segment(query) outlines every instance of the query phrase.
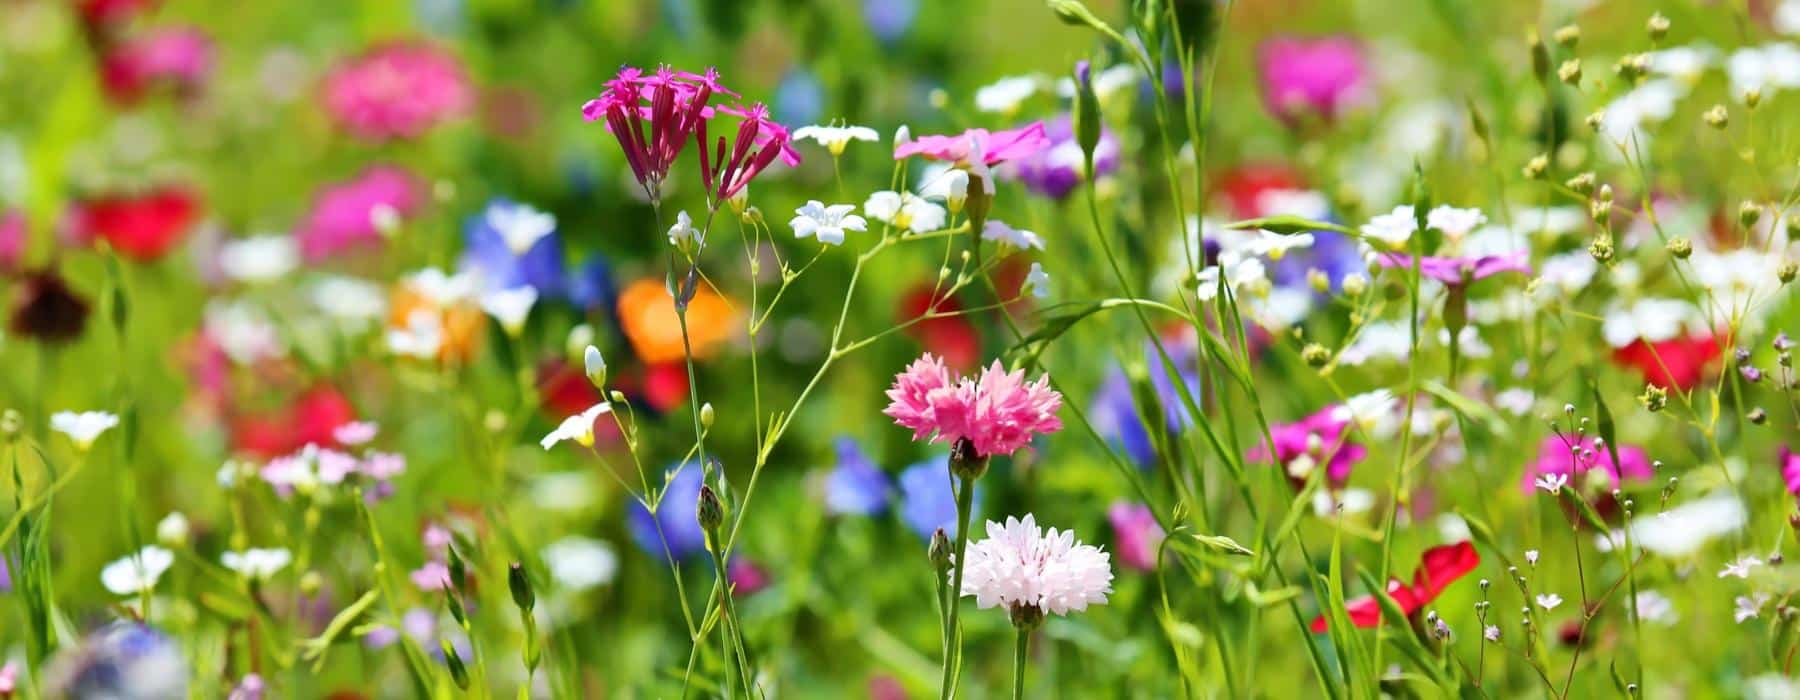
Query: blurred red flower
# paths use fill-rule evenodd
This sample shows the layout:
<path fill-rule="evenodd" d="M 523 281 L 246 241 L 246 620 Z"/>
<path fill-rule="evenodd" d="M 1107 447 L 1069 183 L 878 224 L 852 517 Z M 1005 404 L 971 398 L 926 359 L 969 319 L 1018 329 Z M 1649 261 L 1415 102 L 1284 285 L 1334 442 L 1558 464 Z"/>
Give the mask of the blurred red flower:
<path fill-rule="evenodd" d="M 157 260 L 178 245 L 199 218 L 202 202 L 197 194 L 183 187 L 165 186 L 144 194 L 130 195 L 112 195 L 80 201 L 72 205 L 66 223 L 69 232 L 76 242 L 86 243 L 102 238 L 122 254 L 141 261 Z"/>

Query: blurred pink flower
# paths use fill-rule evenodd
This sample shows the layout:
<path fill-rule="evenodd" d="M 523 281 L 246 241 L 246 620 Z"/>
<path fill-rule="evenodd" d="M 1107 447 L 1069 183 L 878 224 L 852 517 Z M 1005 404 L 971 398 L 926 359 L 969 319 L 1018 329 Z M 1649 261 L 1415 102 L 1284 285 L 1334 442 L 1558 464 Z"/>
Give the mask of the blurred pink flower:
<path fill-rule="evenodd" d="M 28 234 L 25 217 L 21 211 L 15 210 L 0 211 L 0 272 L 10 271 L 16 268 L 23 258 L 28 240 Z"/>
<path fill-rule="evenodd" d="M 887 395 L 892 403 L 883 411 L 900 425 L 914 430 L 914 441 L 934 434 L 932 442 L 952 443 L 967 438 L 979 455 L 1009 454 L 1026 445 L 1035 434 L 1055 432 L 1063 426 L 1056 414 L 1063 397 L 1049 386 L 1047 374 L 1031 384 L 1025 381 L 1023 369 L 1008 373 L 997 359 L 977 377 L 961 377 L 954 380 L 941 360 L 927 352 L 897 376 Z"/>
<path fill-rule="evenodd" d="M 107 50 L 101 60 L 101 80 L 107 96 L 117 103 L 130 104 L 144 97 L 151 88 L 167 84 L 183 95 L 195 93 L 204 86 L 214 64 L 214 52 L 211 40 L 200 30 L 192 28 L 174 28 L 160 30 L 130 39 Z"/>
<path fill-rule="evenodd" d="M 1352 419 L 1335 403 L 1294 423 L 1272 425 L 1270 431 L 1273 441 L 1273 455 L 1267 442 L 1252 447 L 1245 457 L 1252 461 L 1267 461 L 1272 459 L 1285 470 L 1296 488 L 1304 484 L 1312 469 L 1322 463 L 1327 469 L 1326 478 L 1331 485 L 1340 486 L 1348 480 L 1352 466 L 1366 455 L 1366 447 L 1351 441 L 1346 433 Z"/>
<path fill-rule="evenodd" d="M 1277 117 L 1291 123 L 1310 113 L 1328 121 L 1333 120 L 1349 108 L 1370 98 L 1370 72 L 1359 43 L 1346 35 L 1311 39 L 1287 37 L 1268 39 L 1258 49 L 1258 65 L 1264 101 L 1268 110 Z"/>
<path fill-rule="evenodd" d="M 731 560 L 727 566 L 728 578 L 733 590 L 733 594 L 739 597 L 745 597 L 765 589 L 770 583 L 769 577 L 763 569 L 746 558 L 740 556 Z"/>
<path fill-rule="evenodd" d="M 1518 272 L 1529 275 L 1532 269 L 1523 250 L 1508 254 L 1471 257 L 1453 257 L 1425 256 L 1420 259 L 1420 275 L 1451 285 L 1461 285 L 1505 272 Z M 1379 264 L 1385 268 L 1410 269 L 1413 263 L 1413 256 L 1397 253 L 1382 253 L 1379 258 Z"/>
<path fill-rule="evenodd" d="M 389 214 L 402 217 L 415 213 L 423 205 L 424 197 L 421 185 L 405 171 L 393 166 L 372 166 L 351 180 L 326 187 L 317 194 L 313 207 L 295 231 L 302 254 L 308 261 L 316 261 L 336 255 L 356 246 L 379 243 L 382 239 L 378 219 Z"/>
<path fill-rule="evenodd" d="M 1549 475 L 1566 475 L 1570 477 L 1570 487 L 1585 492 L 1596 469 L 1604 480 L 1603 493 L 1610 495 L 1610 491 L 1620 486 L 1622 478 L 1647 479 L 1654 474 L 1646 452 L 1640 447 L 1620 444 L 1616 446 L 1621 464 L 1614 465 L 1610 452 L 1602 442 L 1595 438 L 1590 438 L 1578 443 L 1571 443 L 1562 436 L 1550 435 L 1541 442 L 1536 460 L 1522 477 L 1521 488 L 1525 493 L 1532 493 L 1537 477 Z"/>
<path fill-rule="evenodd" d="M 1784 445 L 1780 450 L 1781 471 L 1785 486 L 1789 493 L 1800 497 L 1800 454 L 1797 454 Z"/>
<path fill-rule="evenodd" d="M 1106 513 L 1115 535 L 1115 550 L 1122 564 L 1133 569 L 1146 572 L 1155 570 L 1158 562 L 1158 549 L 1166 535 L 1149 508 L 1143 504 L 1119 501 L 1111 505 Z"/>
<path fill-rule="evenodd" d="M 323 89 L 324 106 L 338 125 L 357 137 L 373 141 L 416 137 L 443 121 L 466 112 L 474 103 L 474 90 L 461 64 L 453 55 L 426 43 L 397 42 L 377 46 L 339 66 L 325 78 Z"/>
<path fill-rule="evenodd" d="M 1028 157 L 1048 147 L 1050 143 L 1044 122 L 1038 121 L 1019 128 L 996 132 L 978 128 L 967 130 L 961 134 L 949 135 L 926 135 L 896 146 L 894 153 L 896 160 L 920 154 L 929 159 L 969 165 L 978 160 L 989 167 L 1005 161 Z"/>

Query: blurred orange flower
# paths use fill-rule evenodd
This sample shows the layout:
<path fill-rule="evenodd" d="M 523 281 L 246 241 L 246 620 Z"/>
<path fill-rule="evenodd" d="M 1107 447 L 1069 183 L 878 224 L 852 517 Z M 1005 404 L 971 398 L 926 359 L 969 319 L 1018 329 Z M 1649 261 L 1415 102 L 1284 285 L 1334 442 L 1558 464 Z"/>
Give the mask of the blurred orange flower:
<path fill-rule="evenodd" d="M 389 329 L 406 330 L 416 323 L 415 314 L 422 311 L 435 316 L 440 335 L 437 358 L 444 361 L 469 359 L 481 338 L 486 318 L 477 307 L 465 300 L 446 304 L 440 303 L 431 296 L 404 279 L 394 290 L 390 299 L 388 321 Z"/>
<path fill-rule="evenodd" d="M 673 302 L 663 282 L 654 278 L 645 278 L 632 283 L 619 294 L 618 308 L 623 331 L 640 360 L 649 364 L 683 361 L 684 350 L 680 323 Z M 689 305 L 687 316 L 689 336 L 695 357 L 705 357 L 719 343 L 728 337 L 736 316 L 733 304 L 702 283 Z"/>

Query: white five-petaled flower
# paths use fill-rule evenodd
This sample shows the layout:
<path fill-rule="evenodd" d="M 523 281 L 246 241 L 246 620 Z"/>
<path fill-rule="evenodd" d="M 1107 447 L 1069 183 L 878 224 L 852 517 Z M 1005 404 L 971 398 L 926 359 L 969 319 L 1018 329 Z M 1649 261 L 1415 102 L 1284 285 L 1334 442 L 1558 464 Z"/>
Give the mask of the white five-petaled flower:
<path fill-rule="evenodd" d="M 1049 287 L 1050 277 L 1043 269 L 1041 263 L 1033 262 L 1024 282 L 1023 289 L 1038 298 L 1047 298 L 1050 293 Z"/>
<path fill-rule="evenodd" d="M 266 282 L 280 278 L 296 268 L 299 261 L 299 251 L 297 243 L 292 236 L 273 234 L 240 239 L 226 242 L 220 248 L 217 259 L 219 271 L 229 279 L 242 282 Z"/>
<path fill-rule="evenodd" d="M 556 428 L 541 439 L 539 444 L 547 451 L 556 444 L 566 440 L 572 440 L 584 447 L 590 446 L 594 443 L 593 424 L 600 415 L 608 413 L 612 410 L 610 403 L 602 401 L 588 408 L 581 413 L 567 418 Z"/>
<path fill-rule="evenodd" d="M 1362 235 L 1381 241 L 1391 247 L 1398 248 L 1404 245 L 1418 229 L 1413 207 L 1403 205 L 1395 208 L 1391 213 L 1374 216 L 1367 224 L 1361 227 Z"/>
<path fill-rule="evenodd" d="M 691 218 L 685 210 L 678 212 L 676 221 L 668 230 L 668 238 L 671 245 L 681 248 L 697 241 L 700 245 L 704 245 L 703 233 L 694 226 Z"/>
<path fill-rule="evenodd" d="M 1732 562 L 1728 562 L 1724 568 L 1718 573 L 1718 578 L 1735 577 L 1742 579 L 1748 578 L 1751 569 L 1760 566 L 1764 563 L 1760 558 L 1750 555 L 1745 555 Z"/>
<path fill-rule="evenodd" d="M 1568 474 L 1558 473 L 1540 475 L 1535 481 L 1535 485 L 1540 489 L 1551 494 L 1558 494 L 1567 485 L 1569 478 Z"/>
<path fill-rule="evenodd" d="M 1545 594 L 1539 594 L 1535 596 L 1535 602 L 1541 607 L 1546 610 L 1553 610 L 1564 601 L 1558 594 L 1552 593 Z"/>
<path fill-rule="evenodd" d="M 870 195 L 863 205 L 863 212 L 872 218 L 915 233 L 923 233 L 943 228 L 948 215 L 944 208 L 909 192 L 879 191 Z"/>
<path fill-rule="evenodd" d="M 968 545 L 961 595 L 974 596 L 980 608 L 1031 606 L 1051 615 L 1084 610 L 1089 604 L 1104 604 L 1111 589 L 1110 555 L 1096 547 L 1076 542 L 1073 532 L 1050 529 L 1047 534 L 1035 522 L 1034 516 L 1027 514 L 1022 520 L 1010 516 L 1004 524 L 988 520 L 986 527 L 988 538 Z"/>
<path fill-rule="evenodd" d="M 806 205 L 795 210 L 796 216 L 789 222 L 797 238 L 816 237 L 822 244 L 841 245 L 845 240 L 845 230 L 865 232 L 868 224 L 862 217 L 854 214 L 855 204 L 838 204 L 827 206 L 817 200 L 809 200 Z"/>
<path fill-rule="evenodd" d="M 810 125 L 801 127 L 793 132 L 792 138 L 796 141 L 810 139 L 827 148 L 834 157 L 842 154 L 851 140 L 871 142 L 880 140 L 876 130 L 864 126 L 846 125 Z"/>
<path fill-rule="evenodd" d="M 483 310 L 498 321 L 509 335 L 516 336 L 520 333 L 529 314 L 539 297 L 538 291 L 532 286 L 525 285 L 514 288 L 498 290 L 488 292 L 481 297 L 480 304 Z"/>
<path fill-rule="evenodd" d="M 1309 248 L 1315 243 L 1315 237 L 1309 233 L 1286 235 L 1258 229 L 1244 245 L 1246 250 L 1252 254 L 1265 256 L 1272 260 L 1281 260 L 1289 250 Z"/>
<path fill-rule="evenodd" d="M 1438 230 L 1453 239 L 1460 239 L 1486 222 L 1487 218 L 1478 208 L 1458 208 L 1445 205 L 1434 208 L 1427 213 L 1427 225 Z"/>
<path fill-rule="evenodd" d="M 442 322 L 438 314 L 428 309 L 420 308 L 408 313 L 405 327 L 389 329 L 386 336 L 387 344 L 390 350 L 397 355 L 419 359 L 431 359 L 436 357 L 443 343 L 443 331 Z"/>
<path fill-rule="evenodd" d="M 978 89 L 975 94 L 975 101 L 978 111 L 1008 113 L 1015 111 L 1023 101 L 1037 93 L 1046 78 L 1036 75 L 1006 77 Z"/>
<path fill-rule="evenodd" d="M 578 591 L 585 590 L 609 583 L 614 579 L 618 568 L 618 557 L 612 546 L 603 541 L 579 536 L 568 536 L 551 543 L 542 550 L 542 557 L 553 581 L 568 589 Z"/>
<path fill-rule="evenodd" d="M 1769 600 L 1769 594 L 1757 592 L 1751 595 L 1736 597 L 1734 601 L 1735 606 L 1734 615 L 1734 621 L 1740 624 L 1749 619 L 1758 618 L 1762 608 Z"/>
<path fill-rule="evenodd" d="M 140 551 L 109 563 L 101 572 L 101 581 L 107 590 L 117 595 L 134 595 L 153 588 L 162 575 L 173 564 L 174 556 L 170 550 L 153 545 L 143 547 Z"/>
<path fill-rule="evenodd" d="M 487 206 L 484 215 L 487 226 L 496 232 L 514 255 L 525 255 L 537 242 L 555 231 L 557 223 L 554 215 L 536 209 L 526 204 L 501 201 L 494 201 Z"/>
<path fill-rule="evenodd" d="M 988 219 L 985 224 L 982 233 L 982 238 L 986 240 L 993 240 L 1022 250 L 1034 248 L 1042 251 L 1045 246 L 1042 238 L 1034 232 L 1023 229 L 1016 229 L 998 219 Z"/>
<path fill-rule="evenodd" d="M 119 417 L 109 412 L 95 411 L 74 412 L 62 411 L 50 416 L 50 428 L 68 436 L 79 450 L 86 451 L 101 434 L 119 424 Z"/>
<path fill-rule="evenodd" d="M 284 548 L 253 548 L 242 551 L 229 551 L 221 554 L 221 562 L 227 568 L 251 580 L 259 581 L 266 580 L 287 566 L 292 560 L 291 552 Z"/>

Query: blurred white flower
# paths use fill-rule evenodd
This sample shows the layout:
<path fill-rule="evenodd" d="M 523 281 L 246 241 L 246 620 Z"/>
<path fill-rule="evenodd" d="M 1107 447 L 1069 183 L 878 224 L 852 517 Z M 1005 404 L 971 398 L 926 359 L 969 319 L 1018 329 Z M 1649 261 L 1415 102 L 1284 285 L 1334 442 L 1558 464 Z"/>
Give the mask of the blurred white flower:
<path fill-rule="evenodd" d="M 703 233 L 693 225 L 693 221 L 686 211 L 682 210 L 677 213 L 676 221 L 668 230 L 668 240 L 671 245 L 680 248 L 690 245 L 693 241 L 698 241 L 700 245 L 704 245 Z"/>
<path fill-rule="evenodd" d="M 267 580 L 292 562 L 291 552 L 284 548 L 252 548 L 242 551 L 227 551 L 221 555 L 221 563 L 227 568 L 253 581 Z"/>
<path fill-rule="evenodd" d="M 101 434 L 119 424 L 119 417 L 112 413 L 100 411 L 86 411 L 82 412 L 60 411 L 50 416 L 50 428 L 67 435 L 79 451 L 86 451 Z"/>
<path fill-rule="evenodd" d="M 1729 493 L 1722 492 L 1685 503 L 1653 516 L 1639 516 L 1631 522 L 1632 539 L 1636 545 L 1662 556 L 1670 558 L 1684 558 L 1698 551 L 1706 542 L 1739 529 L 1747 522 L 1747 516 L 1742 503 Z"/>
<path fill-rule="evenodd" d="M 1759 592 L 1748 596 L 1739 596 L 1735 598 L 1734 620 L 1740 624 L 1749 619 L 1757 619 L 1762 608 L 1769 600 L 1769 594 Z"/>
<path fill-rule="evenodd" d="M 480 280 L 473 271 L 464 271 L 451 275 L 438 268 L 425 268 L 405 277 L 404 283 L 406 287 L 438 307 L 452 306 L 473 300 L 481 289 Z"/>
<path fill-rule="evenodd" d="M 378 424 L 368 421 L 351 421 L 340 424 L 332 430 L 333 439 L 341 445 L 354 446 L 365 444 L 372 440 L 378 432 Z"/>
<path fill-rule="evenodd" d="M 224 242 L 218 253 L 219 270 L 229 279 L 240 282 L 266 282 L 281 278 L 296 268 L 299 261 L 298 245 L 292 236 L 276 234 L 250 237 Z"/>
<path fill-rule="evenodd" d="M 1120 63 L 1108 67 L 1094 74 L 1090 80 L 1097 99 L 1104 105 L 1110 97 L 1137 84 L 1142 74 L 1137 67 L 1129 63 Z M 1075 97 L 1076 91 L 1073 79 L 1065 76 L 1056 81 L 1056 92 L 1059 97 L 1070 98 Z"/>
<path fill-rule="evenodd" d="M 1404 205 L 1395 208 L 1391 213 L 1374 216 L 1360 230 L 1364 236 L 1378 240 L 1393 248 L 1401 248 L 1418 229 L 1413 207 Z"/>
<path fill-rule="evenodd" d="M 602 401 L 588 408 L 581 413 L 567 418 L 556 428 L 541 439 L 539 444 L 547 451 L 556 444 L 566 440 L 574 441 L 583 447 L 590 447 L 594 442 L 593 423 L 601 415 L 612 412 L 611 403 Z"/>
<path fill-rule="evenodd" d="M 480 300 L 480 307 L 496 320 L 509 335 L 516 337 L 520 333 L 529 314 L 539 297 L 538 291 L 533 286 L 525 285 L 516 288 L 492 291 L 483 294 Z"/>
<path fill-rule="evenodd" d="M 1717 50 L 1705 44 L 1697 44 L 1689 46 L 1679 46 L 1648 52 L 1645 56 L 1651 73 L 1678 79 L 1691 84 L 1699 79 L 1704 71 L 1713 65 L 1718 56 Z"/>
<path fill-rule="evenodd" d="M 515 255 L 523 255 L 532 249 L 538 241 L 556 231 L 557 222 L 554 216 L 526 204 L 496 200 L 487 205 L 483 216 L 487 226 L 498 234 L 511 252 Z"/>
<path fill-rule="evenodd" d="M 386 300 L 381 288 L 373 283 L 351 277 L 331 276 L 319 280 L 311 285 L 309 297 L 314 306 L 339 322 L 361 325 L 381 317 L 386 312 Z"/>
<path fill-rule="evenodd" d="M 947 213 L 944 208 L 909 192 L 880 191 L 872 194 L 863 205 L 864 214 L 872 218 L 915 233 L 921 233 L 942 229 L 947 219 Z"/>
<path fill-rule="evenodd" d="M 182 546 L 187 542 L 190 532 L 190 525 L 186 516 L 176 511 L 169 513 L 158 522 L 156 529 L 157 540 L 167 546 Z"/>
<path fill-rule="evenodd" d="M 101 572 L 101 581 L 108 591 L 117 595 L 134 595 L 153 588 L 163 574 L 173 564 L 174 556 L 170 550 L 150 544 L 133 554 L 109 563 Z"/>
<path fill-rule="evenodd" d="M 1635 599 L 1635 605 L 1638 616 L 1643 620 L 1664 625 L 1672 625 L 1677 621 L 1678 617 L 1674 610 L 1672 601 L 1666 596 L 1657 591 L 1651 590 L 1646 590 L 1638 593 Z M 1625 605 L 1631 605 L 1628 600 Z"/>
<path fill-rule="evenodd" d="M 1733 96 L 1741 100 L 1749 91 L 1756 90 L 1763 92 L 1762 97 L 1767 98 L 1780 89 L 1800 88 L 1800 48 L 1790 43 L 1779 42 L 1766 44 L 1760 47 L 1744 47 L 1733 52 L 1727 62 L 1727 72 L 1730 78 Z"/>
<path fill-rule="evenodd" d="M 562 587 L 577 591 L 585 590 L 610 583 L 615 578 L 618 568 L 618 556 L 610 544 L 600 540 L 577 536 L 568 536 L 551 543 L 542 550 L 541 555 L 552 579 Z"/>
<path fill-rule="evenodd" d="M 983 240 L 991 240 L 1023 250 L 1028 249 L 1034 249 L 1043 250 L 1045 246 L 1042 238 L 1034 232 L 1022 229 L 1016 229 L 1002 221 L 995 219 L 988 219 L 985 224 L 982 233 Z"/>
<path fill-rule="evenodd" d="M 1684 301 L 1668 299 L 1643 298 L 1627 306 L 1616 307 L 1607 312 L 1602 324 L 1602 335 L 1613 348 L 1623 347 L 1637 340 L 1653 343 L 1674 339 L 1680 336 L 1690 320 L 1697 320 L 1698 312 L 1692 305 Z"/>
<path fill-rule="evenodd" d="M 1050 529 L 1046 534 L 1035 522 L 1034 515 L 1028 514 L 1022 519 L 1009 517 L 1004 525 L 990 520 L 986 523 L 987 539 L 969 543 L 961 596 L 975 596 L 979 608 L 1030 606 L 1046 613 L 1062 615 L 1070 611 L 1081 611 L 1091 604 L 1104 604 L 1111 589 L 1110 555 L 1093 546 L 1077 542 L 1072 532 Z"/>
<path fill-rule="evenodd" d="M 444 340 L 442 322 L 438 314 L 428 309 L 416 309 L 407 315 L 407 322 L 404 327 L 389 329 L 386 336 L 387 344 L 390 351 L 397 355 L 425 360 L 433 359 L 437 356 Z"/>
<path fill-rule="evenodd" d="M 1350 397 L 1334 409 L 1331 415 L 1334 420 L 1353 422 L 1363 431 L 1378 439 L 1391 435 L 1399 425 L 1395 413 L 1398 400 L 1390 389 L 1380 388 Z"/>
<path fill-rule="evenodd" d="M 870 142 L 879 141 L 879 135 L 873 128 L 850 125 L 810 125 L 801 127 L 793 132 L 792 139 L 796 141 L 810 139 L 827 148 L 833 156 L 842 155 L 851 140 Z"/>
<path fill-rule="evenodd" d="M 818 200 L 809 200 L 807 204 L 795 210 L 796 215 L 789 222 L 797 238 L 815 237 L 822 243 L 830 245 L 841 245 L 846 239 L 845 231 L 866 231 L 867 225 L 863 218 L 853 213 L 856 207 L 850 204 L 838 204 L 827 206 Z"/>
<path fill-rule="evenodd" d="M 205 335 L 233 362 L 240 365 L 248 365 L 264 359 L 273 359 L 285 356 L 287 350 L 283 345 L 279 329 L 263 310 L 247 301 L 230 301 L 215 299 L 208 302 L 203 313 L 202 328 Z"/>
<path fill-rule="evenodd" d="M 1005 77 L 993 83 L 978 89 L 975 94 L 975 101 L 977 109 L 984 112 L 1010 113 L 1016 111 L 1022 102 L 1036 94 L 1047 79 L 1040 75 Z"/>
<path fill-rule="evenodd" d="M 1760 558 L 1750 555 L 1743 555 L 1734 561 L 1728 562 L 1722 570 L 1717 573 L 1717 578 L 1735 577 L 1741 579 L 1748 579 L 1751 569 L 1762 566 L 1764 562 Z"/>
<path fill-rule="evenodd" d="M 1435 208 L 1427 213 L 1427 225 L 1440 231 L 1452 239 L 1463 238 L 1487 221 L 1487 217 L 1478 208 L 1459 208 L 1443 205 Z"/>
<path fill-rule="evenodd" d="M 1288 234 L 1281 234 L 1258 229 L 1244 247 L 1250 254 L 1265 256 L 1274 261 L 1280 261 L 1289 251 L 1311 247 L 1316 240 L 1312 233 Z"/>
<path fill-rule="evenodd" d="M 1037 298 L 1047 298 L 1050 293 L 1050 278 L 1039 262 L 1033 262 L 1025 279 L 1022 290 L 1031 294 Z"/>
<path fill-rule="evenodd" d="M 1535 602 L 1541 607 L 1546 610 L 1552 610 L 1561 604 L 1564 600 L 1557 594 L 1551 592 L 1546 594 L 1539 594 L 1535 596 Z"/>
<path fill-rule="evenodd" d="M 1536 487 L 1550 494 L 1559 494 L 1569 481 L 1569 475 L 1562 473 L 1543 474 L 1537 478 L 1534 483 Z"/>

